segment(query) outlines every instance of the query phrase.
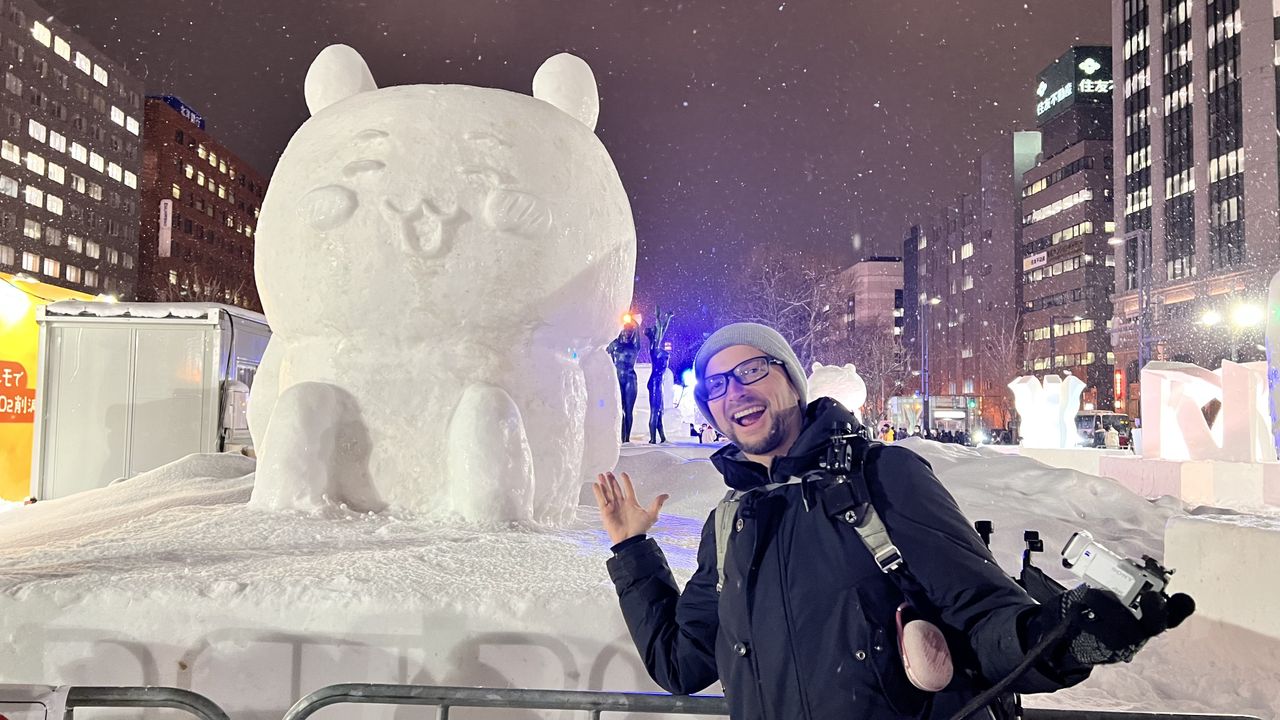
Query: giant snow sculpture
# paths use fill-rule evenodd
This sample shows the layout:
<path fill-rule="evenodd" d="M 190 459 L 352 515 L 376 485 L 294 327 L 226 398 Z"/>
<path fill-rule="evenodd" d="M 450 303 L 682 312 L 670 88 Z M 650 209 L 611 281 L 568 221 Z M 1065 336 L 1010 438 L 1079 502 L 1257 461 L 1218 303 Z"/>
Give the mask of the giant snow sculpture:
<path fill-rule="evenodd" d="M 837 400 L 861 421 L 861 412 L 866 400 L 867 391 L 864 379 L 859 375 L 854 364 L 848 363 L 843 366 L 825 365 L 816 361 L 812 366 L 810 375 L 807 380 L 809 397 L 814 398 L 825 396 Z"/>
<path fill-rule="evenodd" d="M 251 504 L 262 508 L 314 510 L 333 503 L 359 510 L 400 509 L 470 521 L 559 523 L 570 517 L 583 476 L 614 465 L 617 458 L 617 392 L 604 346 L 616 333 L 616 319 L 631 301 L 636 239 L 627 197 L 609 154 L 593 133 L 599 101 L 592 71 L 582 60 L 564 53 L 547 60 L 533 79 L 533 96 L 469 86 L 421 85 L 378 89 L 363 59 L 350 47 L 334 45 L 321 52 L 306 75 L 305 94 L 311 114 L 284 151 L 262 206 L 255 270 L 263 304 L 274 334 L 253 388 L 249 420 L 260 460 Z"/>
<path fill-rule="evenodd" d="M 1250 463 L 1276 461 L 1276 452 L 1270 431 L 1269 400 L 1267 394 L 1267 364 L 1263 362 L 1241 363 L 1223 361 L 1219 370 L 1214 371 L 1189 363 L 1155 361 L 1147 364 L 1141 372 L 1144 457 L 1181 461 L 1192 460 L 1213 460 Z"/>
<path fill-rule="evenodd" d="M 1073 375 L 1046 375 L 1042 381 L 1034 376 L 1020 376 L 1008 384 L 1014 395 L 1015 406 L 1020 418 L 1020 432 L 1023 446 L 1034 448 L 1069 448 L 1079 446 L 1079 437 L 1075 421 L 1085 383 Z"/>

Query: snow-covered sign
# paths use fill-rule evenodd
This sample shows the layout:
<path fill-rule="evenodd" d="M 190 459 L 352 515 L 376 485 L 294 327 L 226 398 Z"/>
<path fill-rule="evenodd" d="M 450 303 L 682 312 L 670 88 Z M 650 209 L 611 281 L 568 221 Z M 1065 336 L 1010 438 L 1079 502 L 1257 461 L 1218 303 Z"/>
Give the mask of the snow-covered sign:
<path fill-rule="evenodd" d="M 1021 420 L 1020 431 L 1023 446 L 1038 448 L 1067 448 L 1079 446 L 1079 438 L 1074 416 L 1079 412 L 1081 395 L 1085 387 L 1085 383 L 1073 375 L 1046 375 L 1042 381 L 1034 376 L 1020 376 L 1008 385 L 1014 395 L 1016 408 Z"/>
<path fill-rule="evenodd" d="M 1271 437 L 1266 362 L 1256 362 L 1242 364 L 1224 361 L 1219 370 L 1212 371 L 1194 364 L 1156 361 L 1148 363 L 1141 372 L 1143 433 L 1143 456 L 1170 460 L 1216 460 L 1236 462 L 1275 462 L 1276 450 Z"/>
<path fill-rule="evenodd" d="M 475 522 L 532 521 L 556 525 L 571 517 L 583 478 L 617 463 L 619 408 L 616 375 L 603 347 L 617 333 L 617 321 L 631 301 L 637 244 L 628 199 L 609 154 L 594 133 L 599 99 L 592 70 L 578 57 L 562 54 L 548 59 L 533 77 L 533 96 L 462 85 L 416 85 L 379 89 L 359 53 L 337 44 L 322 51 L 306 74 L 305 97 L 312 115 L 293 136 L 280 160 L 262 206 L 254 271 L 273 337 L 253 386 L 249 420 L 260 459 L 252 504 L 269 509 L 314 510 L 339 503 L 356 510 L 396 509 Z"/>

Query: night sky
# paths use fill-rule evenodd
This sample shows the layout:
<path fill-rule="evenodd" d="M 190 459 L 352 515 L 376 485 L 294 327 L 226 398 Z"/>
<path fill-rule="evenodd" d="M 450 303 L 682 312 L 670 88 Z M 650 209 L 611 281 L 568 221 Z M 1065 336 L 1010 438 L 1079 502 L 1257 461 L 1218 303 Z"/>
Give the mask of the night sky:
<path fill-rule="evenodd" d="M 435 0 L 370 2 L 281 0 L 38 0 L 55 15 L 145 80 L 147 94 L 174 93 L 206 117 L 211 132 L 258 170 L 270 174 L 291 133 L 308 117 L 301 91 L 306 68 L 322 46 L 341 41 L 362 52 L 380 86 L 417 83 L 465 83 L 529 93 L 533 74 L 544 59 L 563 50 L 581 56 L 593 67 L 602 96 L 598 134 L 611 152 L 630 195 L 638 234 L 636 308 L 649 314 L 656 303 L 679 313 L 670 331 L 678 343 L 703 330 L 728 299 L 724 283 L 747 248 L 768 242 L 846 265 L 868 254 L 900 254 L 902 233 L 916 213 L 964 188 L 975 151 L 1002 129 L 1032 126 L 1032 77 L 1072 44 L 1110 44 L 1108 0 L 959 0 L 708 2 Z"/>

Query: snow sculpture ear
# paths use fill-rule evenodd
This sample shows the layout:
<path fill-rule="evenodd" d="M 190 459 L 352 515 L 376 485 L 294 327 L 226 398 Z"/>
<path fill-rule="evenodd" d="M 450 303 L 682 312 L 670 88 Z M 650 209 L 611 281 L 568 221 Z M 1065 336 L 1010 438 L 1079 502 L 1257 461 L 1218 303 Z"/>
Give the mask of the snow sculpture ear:
<path fill-rule="evenodd" d="M 812 366 L 811 372 L 815 372 L 824 366 L 819 362 L 815 361 Z"/>
<path fill-rule="evenodd" d="M 360 93 L 375 90 L 377 86 L 362 56 L 351 47 L 341 44 L 333 44 L 321 51 L 308 70 L 304 83 L 304 94 L 307 105 L 312 115 L 335 103 Z"/>
<path fill-rule="evenodd" d="M 567 53 L 560 53 L 546 60 L 535 74 L 533 81 L 533 96 L 551 104 L 578 120 L 594 132 L 599 112 L 599 100 L 596 82 L 590 67 L 582 59 Z"/>

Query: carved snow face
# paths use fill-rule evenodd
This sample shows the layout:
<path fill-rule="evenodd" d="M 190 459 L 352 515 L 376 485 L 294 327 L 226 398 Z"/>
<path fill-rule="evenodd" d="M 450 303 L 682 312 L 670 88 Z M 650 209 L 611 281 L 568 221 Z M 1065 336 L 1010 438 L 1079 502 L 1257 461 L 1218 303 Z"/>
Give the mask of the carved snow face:
<path fill-rule="evenodd" d="M 298 130 L 281 158 L 262 208 L 256 266 L 260 289 L 273 329 L 305 335 L 372 327 L 374 317 L 401 318 L 400 334 L 425 336 L 464 324 L 497 330 L 528 323 L 537 307 L 590 267 L 628 244 L 634 264 L 634 235 L 627 198 L 608 154 L 593 134 L 596 103 L 594 80 L 584 62 L 570 56 L 552 57 L 535 78 L 535 97 L 470 86 L 405 86 L 376 90 L 363 62 L 350 48 L 335 46 L 324 50 L 308 74 L 307 96 L 314 115 Z"/>

